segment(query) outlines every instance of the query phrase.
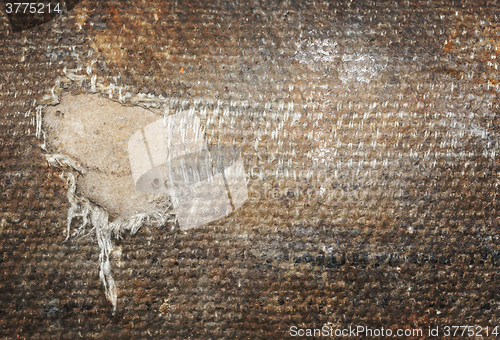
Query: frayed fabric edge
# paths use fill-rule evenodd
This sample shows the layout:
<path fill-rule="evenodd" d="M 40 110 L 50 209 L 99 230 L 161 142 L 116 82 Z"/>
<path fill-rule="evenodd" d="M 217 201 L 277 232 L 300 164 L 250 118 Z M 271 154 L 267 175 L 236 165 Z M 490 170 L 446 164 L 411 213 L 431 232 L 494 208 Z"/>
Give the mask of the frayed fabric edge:
<path fill-rule="evenodd" d="M 114 247 L 113 240 L 122 238 L 124 233 L 128 232 L 132 235 L 138 232 L 142 226 L 165 225 L 170 222 L 175 226 L 175 217 L 166 211 L 171 207 L 167 207 L 165 211 L 157 210 L 152 212 L 136 214 L 128 218 L 119 218 L 114 221 L 110 221 L 109 213 L 103 208 L 76 193 L 76 178 L 74 172 L 84 174 L 85 170 L 72 158 L 64 154 L 52 153 L 47 149 L 46 135 L 42 127 L 42 112 L 45 105 L 39 105 L 36 109 L 36 137 L 42 140 L 41 149 L 45 152 L 44 156 L 49 165 L 62 170 L 60 177 L 68 184 L 67 197 L 70 204 L 68 209 L 65 242 L 71 238 L 78 237 L 88 237 L 95 236 L 99 247 L 99 276 L 104 288 L 106 298 L 110 301 L 113 307 L 113 313 L 116 312 L 118 301 L 117 285 L 113 277 L 110 256 Z M 76 219 L 81 219 L 75 230 L 71 232 L 72 222 Z"/>
<path fill-rule="evenodd" d="M 65 242 L 74 237 L 96 237 L 99 248 L 100 279 L 104 287 L 106 297 L 112 304 L 114 313 L 117 308 L 118 297 L 116 283 L 112 275 L 112 269 L 110 256 L 113 249 L 113 239 L 121 239 L 124 233 L 128 232 L 132 235 L 138 232 L 141 227 L 146 226 L 158 225 L 163 226 L 168 224 L 175 228 L 176 220 L 173 214 L 169 213 L 171 206 L 167 206 L 164 210 L 158 210 L 146 213 L 139 213 L 125 219 L 119 218 L 110 222 L 108 212 L 103 208 L 76 194 L 76 181 L 75 174 L 84 174 L 85 170 L 73 159 L 67 155 L 51 152 L 48 147 L 46 135 L 43 129 L 43 111 L 46 106 L 59 104 L 63 90 L 61 84 L 72 83 L 81 85 L 86 80 L 90 82 L 89 93 L 100 93 L 123 104 L 127 102 L 144 108 L 157 107 L 167 103 L 177 103 L 181 105 L 186 103 L 170 98 L 155 98 L 149 95 L 141 93 L 131 95 L 126 87 L 109 85 L 100 83 L 93 71 L 93 67 L 89 66 L 86 70 L 88 75 L 75 75 L 80 69 L 69 70 L 64 69 L 65 76 L 56 79 L 54 85 L 42 99 L 36 107 L 36 115 L 34 120 L 35 134 L 41 142 L 40 146 L 49 165 L 62 170 L 61 178 L 67 182 L 68 186 L 67 196 L 70 204 L 68 210 Z M 75 230 L 71 232 L 71 226 L 74 219 L 81 219 Z M 199 104 L 201 100 L 193 100 L 195 105 Z M 220 102 L 215 100 L 213 104 L 219 106 Z M 235 105 L 247 105 L 246 101 Z"/>
<path fill-rule="evenodd" d="M 70 204 L 68 210 L 66 232 L 66 241 L 71 238 L 95 236 L 99 247 L 99 263 L 100 269 L 99 273 L 100 279 L 104 287 L 106 298 L 112 303 L 114 313 L 116 311 L 118 299 L 117 286 L 112 274 L 110 255 L 114 247 L 113 240 L 122 238 L 124 233 L 129 232 L 132 236 L 139 231 L 142 226 L 164 225 L 170 222 L 174 222 L 174 217 L 166 211 L 156 211 L 149 213 L 140 213 L 126 219 L 118 219 L 114 221 L 110 221 L 109 213 L 103 208 L 91 202 L 84 197 L 77 195 L 76 190 L 76 179 L 74 173 L 67 171 L 63 171 L 61 178 L 66 181 L 68 186 L 67 197 Z M 71 227 L 74 219 L 81 219 L 73 233 Z"/>

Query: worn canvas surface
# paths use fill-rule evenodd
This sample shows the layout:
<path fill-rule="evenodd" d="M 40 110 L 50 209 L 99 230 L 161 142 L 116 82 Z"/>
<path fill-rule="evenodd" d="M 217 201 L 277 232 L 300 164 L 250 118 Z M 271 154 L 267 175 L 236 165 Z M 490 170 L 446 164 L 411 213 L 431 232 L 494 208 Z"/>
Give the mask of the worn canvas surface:
<path fill-rule="evenodd" d="M 276 339 L 292 337 L 291 329 L 343 329 L 360 326 L 376 329 L 422 329 L 426 336 L 429 327 L 440 327 L 441 337 L 446 326 L 499 327 L 499 219 L 497 195 L 499 182 L 499 104 L 500 4 L 496 1 L 357 1 L 79 1 L 70 11 L 32 28 L 17 31 L 3 11 L 0 20 L 0 329 L 1 338 L 212 339 Z M 91 203 L 113 219 L 112 203 L 85 196 L 77 181 L 86 179 L 68 163 L 49 161 L 55 142 L 45 138 L 44 116 L 67 95 L 91 95 L 125 106 L 158 110 L 169 115 L 189 109 L 200 113 L 208 144 L 240 149 L 249 199 L 226 217 L 182 232 L 173 220 L 139 226 L 135 234 L 125 233 L 109 247 L 110 267 L 117 289 L 116 312 L 100 280 L 100 238 L 94 231 L 66 239 L 67 219 L 73 196 Z M 113 187 L 113 180 L 104 176 L 96 185 Z M 76 189 L 68 180 L 69 172 L 77 178 Z M 83 219 L 75 218 L 71 227 L 76 229 Z"/>

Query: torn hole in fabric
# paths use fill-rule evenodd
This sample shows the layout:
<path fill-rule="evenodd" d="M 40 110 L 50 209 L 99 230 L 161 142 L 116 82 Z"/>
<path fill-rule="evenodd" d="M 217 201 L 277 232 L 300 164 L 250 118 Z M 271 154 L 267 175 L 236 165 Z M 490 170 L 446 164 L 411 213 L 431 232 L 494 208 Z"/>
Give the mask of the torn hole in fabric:
<path fill-rule="evenodd" d="M 110 256 L 114 246 L 113 240 L 121 237 L 127 232 L 134 235 L 142 226 L 169 225 L 174 229 L 176 224 L 183 230 L 198 227 L 227 215 L 242 205 L 248 198 L 245 173 L 240 152 L 237 148 L 207 145 L 202 124 L 195 110 L 181 110 L 171 115 L 166 112 L 135 106 L 125 106 L 98 95 L 61 95 L 54 105 L 44 107 L 43 122 L 41 106 L 37 111 L 37 132 L 43 140 L 46 160 L 53 166 L 63 169 L 62 178 L 67 181 L 68 187 L 67 195 L 69 203 L 66 231 L 67 238 L 82 235 L 94 235 L 99 247 L 100 279 L 104 287 L 106 296 L 116 310 L 118 299 L 116 283 L 113 277 Z"/>

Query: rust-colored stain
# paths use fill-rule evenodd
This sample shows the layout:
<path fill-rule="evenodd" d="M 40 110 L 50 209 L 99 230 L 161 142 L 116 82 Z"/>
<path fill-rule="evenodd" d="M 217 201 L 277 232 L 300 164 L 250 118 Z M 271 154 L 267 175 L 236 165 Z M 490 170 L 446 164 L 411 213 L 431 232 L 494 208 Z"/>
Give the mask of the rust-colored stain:
<path fill-rule="evenodd" d="M 435 67 L 431 69 L 439 73 L 444 74 L 457 79 L 462 79 L 465 77 L 466 73 L 460 70 L 452 68 L 442 67 Z"/>
<path fill-rule="evenodd" d="M 121 67 L 127 64 L 131 58 L 138 58 L 141 62 L 139 64 L 145 68 L 159 69 L 159 59 L 166 59 L 169 55 L 166 50 L 163 54 L 154 53 L 148 43 L 150 41 L 156 41 L 158 38 L 157 22 L 152 20 L 151 21 L 139 20 L 138 17 L 144 17 L 145 13 L 137 13 L 138 9 L 132 10 L 125 4 L 121 5 L 112 5 L 103 4 L 103 8 L 98 11 L 102 13 L 97 20 L 101 21 L 97 24 L 91 23 L 91 18 L 89 15 L 83 16 L 86 20 L 80 18 L 79 22 L 83 22 L 82 26 L 87 26 L 91 31 L 91 43 L 93 48 L 101 53 L 108 63 L 109 62 Z M 156 18 L 161 10 L 151 7 L 148 14 Z"/>
<path fill-rule="evenodd" d="M 112 8 L 109 8 L 109 12 L 112 16 L 113 19 L 118 25 L 123 26 L 123 25 L 120 21 L 118 17 L 118 11 L 114 8 L 110 7 Z"/>
<path fill-rule="evenodd" d="M 460 19 L 456 22 L 443 46 L 444 51 L 454 57 L 454 61 L 459 64 L 464 64 L 464 69 L 470 68 L 470 63 L 477 63 L 480 69 L 485 70 L 473 76 L 472 83 L 478 85 L 498 85 L 500 80 L 500 75 L 497 69 L 496 59 L 500 51 L 500 25 L 496 22 L 481 20 L 468 14 L 462 14 Z M 444 68 L 441 72 L 456 78 L 462 78 L 466 74 L 462 71 L 456 72 Z M 498 78 L 483 78 L 481 74 L 490 74 L 497 75 Z"/>
<path fill-rule="evenodd" d="M 449 40 L 445 42 L 444 47 L 444 48 L 446 52 L 451 52 L 453 49 L 453 42 L 450 40 Z"/>

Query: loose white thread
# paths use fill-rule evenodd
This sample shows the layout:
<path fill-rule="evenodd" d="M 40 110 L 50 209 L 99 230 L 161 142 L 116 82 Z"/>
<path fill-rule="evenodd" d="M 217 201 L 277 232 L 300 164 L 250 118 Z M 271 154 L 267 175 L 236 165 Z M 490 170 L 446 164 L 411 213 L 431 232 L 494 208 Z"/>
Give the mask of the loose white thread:
<path fill-rule="evenodd" d="M 124 232 L 129 231 L 133 236 L 143 225 L 162 225 L 174 221 L 173 216 L 167 212 L 171 206 L 167 206 L 164 211 L 158 210 L 151 213 L 143 213 L 137 214 L 127 219 L 121 219 L 111 222 L 109 220 L 109 214 L 102 208 L 92 203 L 87 198 L 76 195 L 76 180 L 73 172 L 65 171 L 60 177 L 65 178 L 68 184 L 67 196 L 69 203 L 66 233 L 66 240 L 72 237 L 95 235 L 100 251 L 99 258 L 100 270 L 99 274 L 105 290 L 106 298 L 113 304 L 113 311 L 116 311 L 117 303 L 117 289 L 115 280 L 113 278 L 110 257 L 111 252 L 114 246 L 112 240 L 117 239 L 122 237 Z M 71 235 L 71 227 L 73 220 L 78 218 L 81 219 L 75 231 Z"/>
<path fill-rule="evenodd" d="M 76 194 L 76 180 L 74 172 L 84 174 L 85 170 L 72 158 L 64 154 L 54 153 L 47 149 L 46 136 L 42 124 L 42 111 L 45 106 L 59 103 L 60 85 L 60 80 L 58 79 L 48 95 L 43 98 L 44 105 L 38 105 L 36 109 L 36 137 L 42 140 L 41 149 L 45 151 L 44 155 L 49 165 L 63 170 L 60 177 L 68 183 L 67 196 L 69 203 L 65 242 L 70 238 L 78 237 L 95 236 L 99 247 L 99 264 L 100 268 L 99 275 L 105 291 L 105 296 L 111 303 L 113 307 L 113 314 L 116 310 L 118 299 L 117 286 L 112 274 L 112 269 L 110 255 L 113 249 L 113 239 L 122 238 L 124 233 L 128 232 L 133 235 L 143 226 L 162 225 L 170 223 L 174 226 L 175 219 L 173 214 L 169 213 L 172 204 L 166 204 L 163 208 L 152 212 L 136 214 L 128 218 L 120 218 L 111 222 L 107 210 Z M 96 85 L 102 90 L 104 86 L 96 83 L 95 75 L 91 75 L 92 87 L 91 92 L 97 92 Z M 82 81 L 84 77 L 68 77 L 73 81 Z M 76 229 L 72 232 L 72 225 L 75 220 L 79 220 L 76 224 Z"/>

